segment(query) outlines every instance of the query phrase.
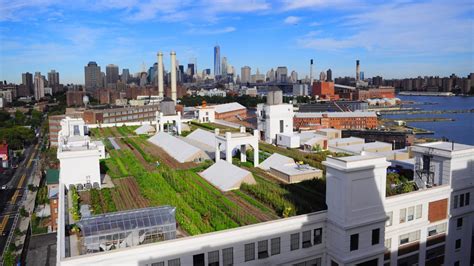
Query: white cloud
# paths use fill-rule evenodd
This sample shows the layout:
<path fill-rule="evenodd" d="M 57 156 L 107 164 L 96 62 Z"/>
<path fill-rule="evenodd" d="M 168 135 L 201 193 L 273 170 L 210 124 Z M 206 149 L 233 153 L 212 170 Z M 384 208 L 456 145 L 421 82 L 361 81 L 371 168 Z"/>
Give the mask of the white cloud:
<path fill-rule="evenodd" d="M 467 36 L 472 32 L 473 19 L 466 16 L 471 8 L 468 3 L 459 3 L 455 5 L 447 2 L 434 2 L 410 3 L 395 3 L 380 5 L 369 10 L 345 17 L 339 25 L 337 31 L 340 38 L 335 38 L 330 35 L 321 34 L 319 38 L 309 37 L 303 37 L 298 40 L 299 46 L 321 50 L 339 50 L 351 48 L 362 48 L 375 53 L 405 56 L 412 55 L 437 55 L 441 53 L 464 52 L 474 52 L 473 39 Z M 442 19 L 438 15 L 443 14 Z"/>
<path fill-rule="evenodd" d="M 226 28 L 218 29 L 191 29 L 187 32 L 188 34 L 197 35 L 215 35 L 233 32 L 237 29 L 234 27 L 224 27 Z"/>
<path fill-rule="evenodd" d="M 282 0 L 281 3 L 282 1 L 283 10 L 308 9 L 307 8 L 313 9 L 327 7 L 331 6 L 332 7 L 338 7 L 342 8 L 344 7 L 348 7 L 349 4 L 353 4 L 357 1 L 355 0 Z"/>
<path fill-rule="evenodd" d="M 284 21 L 285 24 L 293 25 L 298 24 L 298 22 L 302 19 L 299 17 L 293 16 L 289 16 L 285 18 Z"/>

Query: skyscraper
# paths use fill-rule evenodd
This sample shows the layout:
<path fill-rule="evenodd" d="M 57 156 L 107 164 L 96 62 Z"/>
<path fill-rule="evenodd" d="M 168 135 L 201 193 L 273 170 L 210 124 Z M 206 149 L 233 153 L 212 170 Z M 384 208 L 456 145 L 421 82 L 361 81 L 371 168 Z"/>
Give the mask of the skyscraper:
<path fill-rule="evenodd" d="M 226 77 L 227 75 L 227 63 L 228 65 L 227 59 L 228 58 L 224 57 L 222 59 L 221 69 L 219 70 L 222 72 L 220 72 L 223 77 Z"/>
<path fill-rule="evenodd" d="M 220 53 L 220 46 L 218 45 L 217 44 L 214 48 L 214 76 L 220 76 L 221 74 L 221 70 Z"/>
<path fill-rule="evenodd" d="M 40 72 L 35 72 L 34 83 L 34 96 L 36 101 L 38 101 L 45 96 L 44 85 L 44 79 Z"/>
<path fill-rule="evenodd" d="M 118 66 L 113 64 L 110 64 L 106 66 L 106 80 L 107 84 L 105 85 L 109 86 L 109 84 L 116 84 L 119 79 L 119 68 Z"/>
<path fill-rule="evenodd" d="M 360 73 L 360 80 L 364 80 L 365 79 L 364 74 L 364 73 L 362 70 Z"/>
<path fill-rule="evenodd" d="M 59 73 L 54 70 L 51 70 L 48 74 L 48 83 L 50 87 L 54 87 L 58 85 L 59 85 Z"/>
<path fill-rule="evenodd" d="M 275 80 L 279 83 L 285 83 L 287 82 L 288 72 L 287 67 L 283 66 L 279 66 L 276 71 L 276 76 L 277 80 Z"/>
<path fill-rule="evenodd" d="M 292 71 L 290 77 L 291 77 L 291 81 L 292 83 L 296 83 L 298 80 L 298 75 L 296 71 Z"/>
<path fill-rule="evenodd" d="M 326 73 L 323 71 L 321 71 L 320 74 L 320 81 L 326 81 Z"/>
<path fill-rule="evenodd" d="M 130 77 L 129 69 L 123 69 L 122 71 L 121 80 L 123 83 L 127 84 Z"/>
<path fill-rule="evenodd" d="M 22 73 L 22 83 L 26 88 L 28 92 L 28 94 L 30 94 L 32 93 L 34 89 L 33 84 L 33 75 L 31 73 L 27 72 L 26 73 Z"/>
<path fill-rule="evenodd" d="M 249 66 L 245 66 L 241 68 L 241 75 L 240 79 L 241 83 L 248 83 L 252 80 L 250 80 L 251 76 L 251 68 Z"/>
<path fill-rule="evenodd" d="M 326 73 L 326 81 L 327 81 L 331 82 L 332 80 L 332 70 L 330 69 L 328 69 Z"/>
<path fill-rule="evenodd" d="M 88 91 L 94 91 L 99 88 L 102 87 L 102 81 L 100 65 L 99 67 L 96 62 L 91 61 L 84 67 L 85 81 L 85 89 Z"/>
<path fill-rule="evenodd" d="M 193 77 L 194 77 L 195 73 L 195 67 L 194 63 L 188 63 L 188 66 L 187 73 L 190 77 L 191 81 Z"/>

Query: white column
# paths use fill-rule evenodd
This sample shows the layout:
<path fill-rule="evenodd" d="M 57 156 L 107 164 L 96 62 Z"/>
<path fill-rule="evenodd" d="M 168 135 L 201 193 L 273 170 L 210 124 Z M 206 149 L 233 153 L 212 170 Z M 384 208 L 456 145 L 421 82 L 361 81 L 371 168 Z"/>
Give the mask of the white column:
<path fill-rule="evenodd" d="M 241 145 L 240 150 L 240 158 L 241 162 L 245 162 L 247 161 L 246 158 L 246 144 L 242 144 L 244 145 Z"/>
<path fill-rule="evenodd" d="M 164 88 L 163 71 L 163 53 L 160 51 L 158 54 L 158 95 L 159 97 L 163 97 L 164 93 Z"/>
<path fill-rule="evenodd" d="M 171 96 L 172 100 L 176 103 L 177 99 L 177 89 L 176 64 L 176 54 L 173 50 L 170 54 L 171 56 Z"/>
<path fill-rule="evenodd" d="M 232 164 L 232 152 L 233 146 L 231 144 L 231 132 L 227 132 L 225 133 L 226 143 L 226 161 Z"/>
<path fill-rule="evenodd" d="M 257 167 L 259 164 L 259 141 L 258 143 L 259 136 L 259 132 L 258 130 L 254 130 L 254 132 L 255 142 L 253 146 L 254 150 L 254 167 Z"/>
<path fill-rule="evenodd" d="M 215 162 L 218 162 L 220 159 L 220 144 L 217 138 L 218 135 L 220 130 L 216 128 L 215 131 Z"/>
<path fill-rule="evenodd" d="M 177 123 L 176 127 L 177 125 L 177 131 L 178 135 L 181 135 L 181 112 L 177 112 L 177 114 L 178 118 L 176 122 Z"/>

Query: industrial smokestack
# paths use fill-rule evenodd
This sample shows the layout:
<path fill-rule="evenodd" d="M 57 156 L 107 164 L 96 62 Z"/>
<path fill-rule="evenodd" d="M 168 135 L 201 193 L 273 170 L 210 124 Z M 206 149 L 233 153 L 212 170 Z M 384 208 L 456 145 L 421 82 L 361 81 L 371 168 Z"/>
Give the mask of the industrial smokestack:
<path fill-rule="evenodd" d="M 177 88 L 176 63 L 176 53 L 173 51 L 172 50 L 170 54 L 171 56 L 171 96 L 172 100 L 176 103 L 177 99 Z"/>
<path fill-rule="evenodd" d="M 360 79 L 360 67 L 359 60 L 356 60 L 356 81 L 359 81 Z"/>
<path fill-rule="evenodd" d="M 164 89 L 163 70 L 163 53 L 159 51 L 158 56 L 158 94 L 159 97 L 163 97 L 164 93 Z"/>
<path fill-rule="evenodd" d="M 313 59 L 311 59 L 310 62 L 310 86 L 312 86 L 313 80 Z"/>

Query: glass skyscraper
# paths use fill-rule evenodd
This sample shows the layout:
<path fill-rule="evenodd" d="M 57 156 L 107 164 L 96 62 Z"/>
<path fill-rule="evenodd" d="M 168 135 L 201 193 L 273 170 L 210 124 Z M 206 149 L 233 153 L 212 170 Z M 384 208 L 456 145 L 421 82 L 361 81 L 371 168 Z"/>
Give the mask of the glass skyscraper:
<path fill-rule="evenodd" d="M 221 71 L 220 54 L 220 46 L 218 45 L 217 44 L 214 48 L 214 75 L 216 76 L 221 75 Z"/>

